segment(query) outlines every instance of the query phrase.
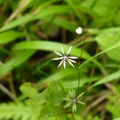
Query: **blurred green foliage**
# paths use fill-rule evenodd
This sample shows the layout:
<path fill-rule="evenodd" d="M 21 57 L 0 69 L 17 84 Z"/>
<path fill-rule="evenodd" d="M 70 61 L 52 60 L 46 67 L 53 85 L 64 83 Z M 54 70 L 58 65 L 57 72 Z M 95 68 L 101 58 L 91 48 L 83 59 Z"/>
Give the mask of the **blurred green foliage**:
<path fill-rule="evenodd" d="M 120 112 L 120 87 L 119 83 L 120 71 L 120 30 L 120 0 L 48 0 L 0 0 L 0 90 L 1 88 L 0 97 L 0 119 L 9 120 L 45 120 L 43 119 L 52 120 L 116 120 L 120 120 L 119 110 Z M 85 40 L 84 50 L 81 59 L 79 67 L 81 72 L 78 74 L 77 65 L 73 68 L 67 64 L 67 69 L 63 70 L 63 66 L 57 69 L 58 62 L 52 61 L 55 55 L 53 51 L 61 52 L 60 45 L 62 45 L 66 53 L 71 44 L 74 48 L 70 51 L 70 55 L 79 57 L 81 53 L 83 44 L 83 36 Z M 68 97 L 68 93 L 69 89 L 73 89 L 77 91 L 79 75 L 80 73 L 80 86 L 79 93 L 86 92 L 80 99 L 87 105 L 81 105 L 77 104 L 77 112 L 73 113 L 71 109 L 72 106 L 64 109 L 66 103 L 62 98 Z M 83 28 L 83 32 L 81 35 L 77 35 L 75 31 L 79 26 Z"/>

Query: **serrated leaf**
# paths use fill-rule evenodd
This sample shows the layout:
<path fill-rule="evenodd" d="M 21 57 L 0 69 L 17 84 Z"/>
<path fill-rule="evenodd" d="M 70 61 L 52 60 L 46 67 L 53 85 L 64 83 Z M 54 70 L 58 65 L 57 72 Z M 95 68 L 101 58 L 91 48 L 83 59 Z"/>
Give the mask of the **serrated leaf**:
<path fill-rule="evenodd" d="M 31 84 L 32 83 L 27 82 L 25 83 L 22 85 L 21 85 L 20 89 L 23 93 L 24 94 L 27 96 L 32 97 L 36 95 L 37 94 L 37 90 L 32 87 Z"/>
<path fill-rule="evenodd" d="M 39 92 L 38 94 L 33 96 L 32 100 L 31 100 L 34 105 L 39 105 L 43 104 L 47 102 L 47 98 L 50 91 L 48 90 L 50 89 L 45 88 L 47 89 L 43 90 L 40 94 Z"/>
<path fill-rule="evenodd" d="M 42 107 L 38 107 L 37 105 L 37 107 L 33 106 L 30 104 L 26 105 L 28 104 L 24 104 L 19 102 L 17 103 L 2 103 L 0 106 L 0 119 L 2 120 L 4 118 L 5 120 L 8 119 L 6 120 L 10 119 L 15 120 L 21 119 L 19 120 L 28 120 L 29 117 L 29 120 L 33 120 L 32 118 L 34 117 L 34 120 L 39 120 L 38 119 L 38 118 L 40 114 L 40 110 L 41 112 Z"/>
<path fill-rule="evenodd" d="M 50 99 L 51 103 L 57 104 L 57 105 L 61 103 L 62 101 L 63 96 L 64 98 L 64 91 L 61 85 L 61 84 L 56 81 L 52 81 L 54 82 L 49 83 L 49 85 L 48 85 L 50 90 L 49 101 Z"/>
<path fill-rule="evenodd" d="M 42 104 L 46 102 L 47 100 L 47 98 L 49 91 L 50 90 L 46 89 L 39 93 L 35 88 L 31 86 L 32 84 L 28 82 L 24 83 L 23 85 L 21 85 L 20 89 L 23 93 L 24 94 L 31 99 L 29 99 L 30 101 L 33 105 L 37 105 L 37 106 Z"/>
<path fill-rule="evenodd" d="M 41 111 L 40 120 L 46 120 L 44 119 L 51 120 L 56 120 L 56 114 L 58 114 L 58 110 L 57 107 L 54 106 L 50 104 L 46 105 L 45 105 L 43 109 Z"/>

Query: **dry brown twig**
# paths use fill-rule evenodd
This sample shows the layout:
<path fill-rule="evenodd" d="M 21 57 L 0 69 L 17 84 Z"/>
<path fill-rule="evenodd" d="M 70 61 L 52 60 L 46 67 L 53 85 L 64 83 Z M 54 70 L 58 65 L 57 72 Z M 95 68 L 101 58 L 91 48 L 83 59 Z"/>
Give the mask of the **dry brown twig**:
<path fill-rule="evenodd" d="M 83 111 L 82 116 L 83 117 L 93 108 L 99 104 L 104 100 L 111 94 L 113 93 L 111 92 L 107 92 L 105 93 L 98 98 L 94 101 Z"/>
<path fill-rule="evenodd" d="M 10 16 L 5 22 L 4 24 L 6 25 L 7 24 L 14 19 L 19 12 L 29 3 L 29 0 L 22 0 L 18 6 L 18 7 Z"/>
<path fill-rule="evenodd" d="M 0 87 L 1 91 L 2 91 L 6 94 L 14 101 L 16 100 L 16 98 L 14 94 L 12 93 L 5 87 L 1 84 L 0 83 Z"/>

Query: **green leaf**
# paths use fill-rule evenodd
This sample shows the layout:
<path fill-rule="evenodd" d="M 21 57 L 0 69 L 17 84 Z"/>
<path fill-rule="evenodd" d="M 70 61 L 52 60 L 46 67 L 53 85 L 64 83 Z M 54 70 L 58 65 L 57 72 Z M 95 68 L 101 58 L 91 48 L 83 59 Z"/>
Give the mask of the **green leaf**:
<path fill-rule="evenodd" d="M 0 0 L 0 6 L 2 4 L 4 0 Z"/>
<path fill-rule="evenodd" d="M 71 7 L 74 11 L 74 12 L 79 19 L 80 21 L 81 19 L 81 21 L 85 26 L 86 22 L 85 19 L 84 21 L 82 14 L 81 16 L 76 6 L 77 5 L 74 0 L 74 3 L 73 0 L 64 0 L 70 5 L 68 6 L 72 6 Z"/>
<path fill-rule="evenodd" d="M 20 32 L 12 31 L 13 30 L 9 31 L 8 31 L 0 34 L 0 44 L 2 44 L 10 42 L 16 39 L 17 38 L 24 36 L 24 33 Z"/>
<path fill-rule="evenodd" d="M 111 95 L 108 97 L 109 102 L 110 100 L 109 104 L 105 104 L 107 105 L 105 106 L 107 111 L 108 111 L 112 114 L 113 118 L 115 118 L 119 119 L 117 118 L 120 117 L 119 110 L 120 112 L 119 98 L 120 100 L 119 95 L 118 93 L 117 96 Z M 114 120 L 115 119 L 113 119 L 113 120 Z"/>
<path fill-rule="evenodd" d="M 120 120 L 120 117 L 116 118 L 112 120 Z"/>
<path fill-rule="evenodd" d="M 33 99 L 34 101 L 33 100 L 34 104 L 40 105 L 46 103 L 48 100 L 48 96 L 49 92 L 50 92 L 48 88 L 47 88 L 40 93 L 36 95 Z"/>
<path fill-rule="evenodd" d="M 56 80 L 54 81 L 59 81 L 72 74 L 76 74 L 76 69 L 72 68 L 66 68 L 68 69 L 64 69 L 56 72 L 51 75 L 48 76 L 48 77 L 41 80 L 39 81 L 42 82 L 44 83 L 45 82 L 50 82 Z"/>
<path fill-rule="evenodd" d="M 110 81 L 114 80 L 120 77 L 120 71 L 116 71 L 118 72 L 115 72 L 99 80 L 99 81 L 92 85 L 92 86 L 96 86 Z"/>
<path fill-rule="evenodd" d="M 74 33 L 75 33 L 76 28 L 78 28 L 78 25 L 73 23 L 72 22 L 67 20 L 60 17 L 55 17 L 52 22 L 54 24 L 65 29 L 70 31 Z M 52 17 L 47 17 L 43 19 L 46 21 L 51 21 Z"/>
<path fill-rule="evenodd" d="M 80 67 L 78 68 L 80 68 L 88 62 L 94 58 L 102 54 L 112 50 L 118 47 L 120 47 L 120 42 L 117 43 L 111 46 L 99 53 L 93 56 L 80 65 Z"/>
<path fill-rule="evenodd" d="M 45 1 L 41 0 L 37 1 L 32 0 L 28 5 L 28 7 L 31 6 L 29 7 L 33 7 L 37 5 L 38 6 L 39 6 L 37 9 L 38 12 L 44 8 L 45 7 L 56 1 L 56 0 Z"/>
<path fill-rule="evenodd" d="M 64 92 L 62 87 L 61 84 L 56 81 L 54 81 L 48 84 L 50 91 L 49 99 L 51 103 L 53 103 L 57 105 L 61 104 L 62 100 L 62 99 L 64 96 Z"/>
<path fill-rule="evenodd" d="M 1 120 L 3 119 L 8 120 L 12 119 L 13 120 L 20 120 L 18 119 L 25 120 L 29 120 L 27 119 L 32 120 L 38 120 L 39 114 L 40 116 L 40 112 L 42 108 L 42 107 L 33 106 L 30 104 L 29 103 L 25 104 L 21 102 L 16 102 L 18 103 L 2 103 L 0 106 L 0 114 L 1 112 L 0 117 Z"/>
<path fill-rule="evenodd" d="M 70 47 L 70 45 L 68 45 L 56 42 L 43 41 L 33 40 L 35 41 L 25 42 L 21 42 L 15 45 L 14 48 L 16 50 L 30 49 L 28 50 L 32 49 L 36 49 L 48 51 L 56 51 L 61 52 L 61 48 L 60 45 L 62 45 L 65 52 L 67 52 Z M 69 54 L 72 55 L 79 56 L 81 52 L 81 49 L 79 49 L 75 47 L 73 47 Z M 85 59 L 90 58 L 90 57 L 88 53 L 84 51 L 82 57 L 83 58 Z"/>
<path fill-rule="evenodd" d="M 103 29 L 97 29 L 91 28 L 86 30 L 91 34 L 96 35 L 107 34 L 112 35 L 114 33 L 118 33 L 120 31 L 120 27 L 110 27 L 112 28 L 109 28 L 105 29 L 107 28 Z"/>
<path fill-rule="evenodd" d="M 15 45 L 14 49 L 18 50 L 29 49 L 36 49 L 50 51 L 56 51 L 61 52 L 60 44 L 61 45 L 62 45 L 65 52 L 67 53 L 67 52 L 70 47 L 71 46 L 62 43 L 54 42 L 45 41 L 41 41 L 35 40 L 37 41 L 23 42 L 19 43 Z M 98 67 L 104 71 L 105 71 L 102 65 L 97 61 L 93 59 L 90 59 L 92 57 L 85 51 L 83 51 L 81 58 L 88 59 L 89 59 L 97 65 Z M 70 55 L 78 56 L 79 57 L 82 50 L 79 48 L 73 47 L 69 54 Z"/>
<path fill-rule="evenodd" d="M 48 100 L 45 98 L 47 98 L 49 91 L 50 90 L 46 89 L 40 93 L 38 93 L 36 89 L 33 87 L 32 88 L 32 84 L 28 82 L 24 83 L 23 85 L 21 85 L 20 89 L 24 95 L 25 95 L 30 98 L 30 102 L 35 105 L 39 105 L 44 103 Z"/>
<path fill-rule="evenodd" d="M 71 11 L 71 8 L 70 7 L 65 5 L 60 5 L 62 6 L 53 6 L 46 8 L 45 9 L 40 11 L 39 13 L 38 11 L 38 15 L 37 13 L 33 18 L 33 15 L 29 14 L 26 15 L 16 20 L 11 21 L 11 22 L 4 26 L 0 29 L 0 32 L 10 29 L 11 29 L 20 25 L 24 23 L 25 23 L 35 20 L 39 19 L 43 19 L 45 17 L 53 14 L 62 13 L 66 13 Z"/>
<path fill-rule="evenodd" d="M 114 4 L 113 5 L 113 0 L 97 0 L 97 2 L 96 0 L 94 4 L 93 2 L 94 5 L 92 9 L 94 10 L 92 11 L 95 11 L 99 16 L 103 16 L 107 17 L 112 15 L 115 14 L 119 7 L 119 0 L 114 0 Z"/>
<path fill-rule="evenodd" d="M 23 84 L 22 84 L 20 88 L 20 89 L 23 93 L 24 94 L 27 96 L 32 97 L 37 94 L 37 90 L 35 89 L 31 86 L 32 84 L 28 82 L 27 82 Z"/>
<path fill-rule="evenodd" d="M 45 105 L 41 111 L 40 120 L 46 120 L 44 119 L 51 120 L 56 120 L 56 114 L 59 115 L 60 114 L 57 107 L 54 106 L 50 104 L 46 104 L 48 105 Z"/>
<path fill-rule="evenodd" d="M 82 2 L 81 4 L 77 4 L 76 7 L 76 8 L 84 13 L 85 13 L 94 17 L 98 16 L 97 15 L 95 12 L 96 11 L 91 10 L 93 9 L 88 8 L 88 5 L 87 7 L 83 6 L 82 7 Z M 83 13 L 83 15 L 84 15 L 84 14 Z M 82 16 L 82 15 L 81 14 L 81 16 Z M 87 21 L 87 20 L 86 19 L 86 21 Z"/>
<path fill-rule="evenodd" d="M 107 15 L 107 17 L 112 15 L 116 13 L 116 12 L 119 8 L 119 0 L 115 0 L 113 5 L 113 0 L 87 0 L 83 2 L 82 1 L 82 6 L 92 10 L 93 12 L 97 13 L 100 17 L 104 17 L 105 16 L 106 17 Z"/>
<path fill-rule="evenodd" d="M 35 52 L 35 50 L 29 50 L 25 51 L 22 51 L 15 56 L 16 57 L 10 58 L 12 59 L 2 65 L 0 68 L 0 77 L 1 77 L 6 74 L 12 70 L 16 67 L 18 66 L 31 57 Z"/>
<path fill-rule="evenodd" d="M 27 15 L 25 16 L 20 18 L 16 20 L 11 21 L 11 22 L 4 26 L 0 29 L 0 32 L 11 29 L 12 28 L 16 27 L 24 23 L 29 21 L 31 17 L 31 15 Z"/>
<path fill-rule="evenodd" d="M 78 79 L 74 79 L 71 81 L 67 81 L 63 78 L 60 82 L 62 85 L 64 89 L 68 89 L 77 88 L 78 86 Z M 94 82 L 100 79 L 102 77 L 100 76 L 93 76 L 95 77 L 81 78 L 80 81 L 80 87 L 83 87 L 86 83 L 87 85 L 90 81 Z"/>
<path fill-rule="evenodd" d="M 55 5 L 57 6 L 52 6 L 45 9 L 44 9 L 33 18 L 33 20 L 40 19 L 50 15 L 61 13 L 67 13 L 73 10 L 67 5 Z"/>
<path fill-rule="evenodd" d="M 113 21 L 115 25 L 116 26 L 120 26 L 120 20 L 119 22 L 120 18 L 120 13 L 119 13 L 114 17 Z"/>
<path fill-rule="evenodd" d="M 120 40 L 119 37 L 120 39 L 120 33 L 119 32 L 115 33 L 117 32 L 113 32 L 109 33 L 111 32 L 106 32 L 106 33 L 98 35 L 96 39 L 96 40 L 100 46 L 102 50 L 104 50 L 111 47 L 112 46 L 116 44 L 119 44 Z M 120 54 L 119 56 L 120 47 L 116 47 L 116 48 L 111 50 L 111 51 L 106 52 L 106 53 L 108 56 L 109 57 L 114 60 L 119 61 L 120 61 Z"/>

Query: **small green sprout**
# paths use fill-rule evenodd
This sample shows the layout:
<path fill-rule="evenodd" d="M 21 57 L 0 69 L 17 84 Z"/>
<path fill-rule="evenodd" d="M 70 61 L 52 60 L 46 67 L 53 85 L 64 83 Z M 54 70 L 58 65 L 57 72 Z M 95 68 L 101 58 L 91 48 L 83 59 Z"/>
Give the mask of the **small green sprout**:
<path fill-rule="evenodd" d="M 70 102 L 67 105 L 66 104 L 64 108 L 66 108 L 69 107 L 72 104 L 72 110 L 73 112 L 76 112 L 77 109 L 77 103 L 82 104 L 84 105 L 85 103 L 84 103 L 80 101 L 79 99 L 84 94 L 84 92 L 80 94 L 76 97 L 76 92 L 74 90 L 72 90 L 71 91 L 69 90 L 69 95 L 70 95 L 70 98 L 63 98 L 65 100 Z M 76 97 L 76 98 L 75 97 Z"/>

